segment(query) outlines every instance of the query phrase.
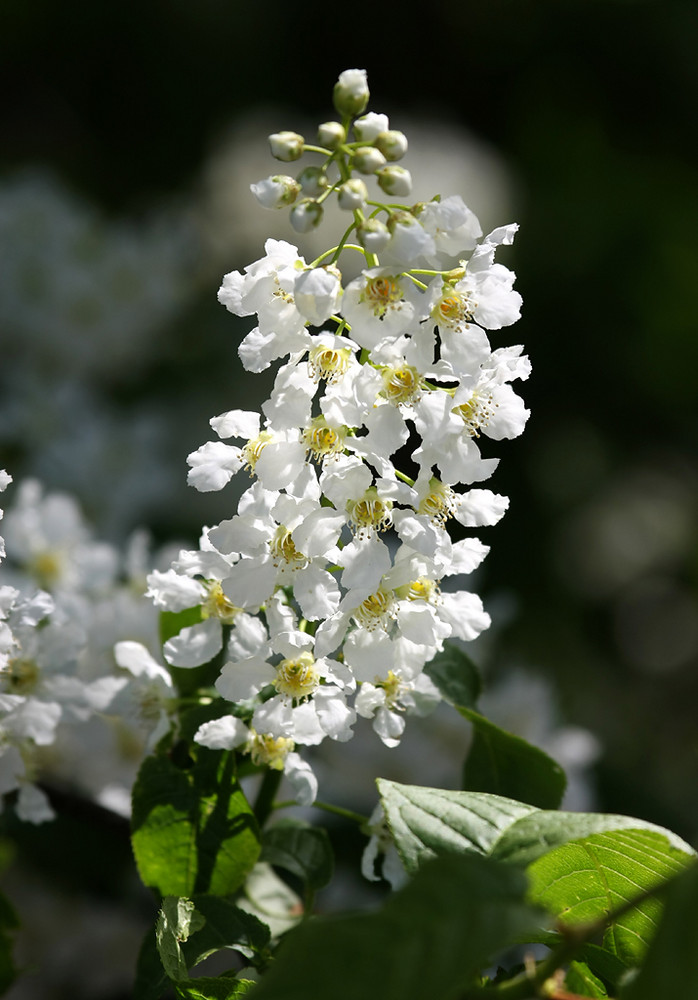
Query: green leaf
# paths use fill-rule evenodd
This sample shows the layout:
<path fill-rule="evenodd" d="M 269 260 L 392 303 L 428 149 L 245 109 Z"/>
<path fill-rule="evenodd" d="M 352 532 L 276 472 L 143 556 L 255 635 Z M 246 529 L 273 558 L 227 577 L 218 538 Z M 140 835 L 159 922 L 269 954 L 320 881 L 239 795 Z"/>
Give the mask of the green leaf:
<path fill-rule="evenodd" d="M 133 1000 L 158 1000 L 170 985 L 170 980 L 165 972 L 159 955 L 155 932 L 152 926 L 145 935 L 138 955 L 133 993 Z"/>
<path fill-rule="evenodd" d="M 163 646 L 170 638 L 175 636 L 184 628 L 189 627 L 202 621 L 201 610 L 201 606 L 199 605 L 178 612 L 160 611 L 159 622 L 160 641 Z"/>
<path fill-rule="evenodd" d="M 167 896 L 163 901 L 156 923 L 156 938 L 159 955 L 166 973 L 172 979 L 179 980 L 187 977 L 187 967 L 180 945 L 187 940 L 191 933 L 204 926 L 206 920 L 195 909 L 194 903 L 189 899 Z"/>
<path fill-rule="evenodd" d="M 501 729 L 483 716 L 468 707 L 458 707 L 459 713 L 471 722 L 474 728 L 473 741 L 464 766 L 463 785 L 466 790 L 488 792 L 522 801 L 543 809 L 555 809 L 560 805 L 566 786 L 566 777 L 561 766 L 541 750 L 517 736 Z"/>
<path fill-rule="evenodd" d="M 457 646 L 446 642 L 443 649 L 425 666 L 424 671 L 432 680 L 445 700 L 457 707 L 474 707 L 482 689 L 482 681 L 478 669 L 471 659 Z"/>
<path fill-rule="evenodd" d="M 452 791 L 409 785 L 378 779 L 378 787 L 386 819 L 404 866 L 409 873 L 416 871 L 423 862 L 438 855 L 449 853 L 476 852 L 523 868 L 545 853 L 567 842 L 609 830 L 643 829 L 663 834 L 674 848 L 692 855 L 694 850 L 676 835 L 663 828 L 636 818 L 610 814 L 590 814 L 544 810 L 507 798 L 480 792 Z"/>
<path fill-rule="evenodd" d="M 256 956 L 263 955 L 270 939 L 269 927 L 244 909 L 239 907 L 232 902 L 217 895 L 197 894 L 192 899 L 198 913 L 204 918 L 205 922 L 181 947 L 189 970 L 212 954 L 225 949 L 240 951 L 256 965 Z"/>
<path fill-rule="evenodd" d="M 424 867 L 403 889 L 391 896 L 380 911 L 355 916 L 306 921 L 286 936 L 269 971 L 255 989 L 255 1000 L 305 1000 L 309 997 L 330 997 L 334 1000 L 422 1000 L 450 1000 L 479 979 L 479 971 L 498 954 L 541 923 L 541 914 L 524 903 L 526 880 L 520 871 L 471 854 L 439 859 Z"/>
<path fill-rule="evenodd" d="M 567 925 L 592 922 L 603 919 L 613 911 L 680 871 L 690 862 L 690 856 L 672 847 L 665 837 L 655 832 L 639 829 L 626 829 L 593 834 L 585 839 L 570 842 L 547 853 L 528 866 L 531 900 L 547 909 Z M 614 920 L 604 932 L 603 948 L 629 966 L 639 964 L 656 930 L 662 907 L 660 900 L 654 896 L 646 899 Z"/>
<path fill-rule="evenodd" d="M 660 924 L 645 957 L 645 961 L 637 974 L 621 992 L 621 1000 L 658 1000 L 662 998 L 682 1000 L 698 996 L 698 871 L 698 866 L 693 864 L 667 887 L 664 897 L 664 910 Z"/>
<path fill-rule="evenodd" d="M 589 968 L 585 963 L 577 961 L 571 961 L 566 977 L 565 982 L 566 989 L 578 996 L 596 998 L 607 998 L 608 994 L 602 982 Z"/>
<path fill-rule="evenodd" d="M 250 980 L 239 980 L 222 977 L 202 977 L 178 982 L 175 988 L 176 996 L 182 1000 L 236 1000 L 248 993 L 251 988 L 257 984 Z"/>
<path fill-rule="evenodd" d="M 299 820 L 285 819 L 278 822 L 264 832 L 262 844 L 261 860 L 285 869 L 296 875 L 312 890 L 317 890 L 328 884 L 332 877 L 334 866 L 333 855 L 327 831 Z"/>
<path fill-rule="evenodd" d="M 472 852 L 484 855 L 489 854 L 502 834 L 518 819 L 536 811 L 533 807 L 495 795 L 452 791 L 401 784 L 378 778 L 378 787 L 386 819 L 402 861 L 408 873 L 413 873 L 426 861 L 441 854 Z"/>
<path fill-rule="evenodd" d="M 195 892 L 232 893 L 240 886 L 256 861 L 259 853 L 259 842 L 255 818 L 234 775 L 234 754 L 227 752 L 196 748 L 196 759 L 190 768 L 180 769 L 167 757 L 151 756 L 143 762 L 133 790 L 132 843 L 138 871 L 144 883 L 165 895 L 191 897 Z"/>

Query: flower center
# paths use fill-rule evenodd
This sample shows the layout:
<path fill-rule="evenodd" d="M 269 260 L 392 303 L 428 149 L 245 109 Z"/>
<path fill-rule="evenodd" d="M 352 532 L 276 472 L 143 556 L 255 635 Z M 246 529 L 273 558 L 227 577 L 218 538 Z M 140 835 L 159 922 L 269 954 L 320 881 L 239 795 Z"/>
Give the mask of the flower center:
<path fill-rule="evenodd" d="M 452 327 L 456 327 L 464 323 L 472 322 L 477 303 L 473 301 L 469 292 L 456 292 L 452 290 L 440 298 L 432 311 L 432 317 L 436 323 Z"/>
<path fill-rule="evenodd" d="M 283 770 L 285 760 L 289 752 L 293 750 L 295 745 L 293 739 L 281 737 L 276 738 L 269 734 L 258 734 L 254 729 L 250 729 L 250 735 L 247 742 L 246 748 L 250 755 L 253 763 L 260 766 L 267 766 L 276 770 Z"/>
<path fill-rule="evenodd" d="M 454 408 L 453 412 L 461 416 L 465 424 L 466 432 L 471 437 L 479 437 L 480 430 L 488 425 L 498 404 L 492 402 L 493 396 L 489 393 L 485 393 L 481 390 L 474 390 L 469 400 L 465 403 Z"/>
<path fill-rule="evenodd" d="M 391 709 L 395 708 L 400 696 L 409 687 L 403 681 L 392 669 L 388 674 L 387 678 L 377 681 L 376 686 L 382 688 L 385 692 L 386 698 L 385 703 L 386 707 Z"/>
<path fill-rule="evenodd" d="M 320 677 L 314 666 L 315 662 L 312 655 L 307 652 L 303 652 L 295 659 L 284 659 L 277 665 L 277 676 L 274 682 L 276 689 L 281 693 L 299 700 L 309 697 L 318 686 L 320 682 Z"/>
<path fill-rule="evenodd" d="M 224 624 L 232 624 L 236 616 L 241 610 L 230 601 L 223 591 L 221 584 L 217 581 L 209 581 L 205 583 L 208 593 L 201 607 L 201 615 L 202 619 L 214 618 L 218 619 Z"/>
<path fill-rule="evenodd" d="M 384 387 L 382 393 L 389 401 L 395 405 L 405 404 L 410 405 L 420 398 L 420 375 L 413 366 L 406 365 L 400 368 L 385 367 L 381 372 Z"/>
<path fill-rule="evenodd" d="M 307 557 L 302 553 L 298 551 L 293 541 L 290 530 L 283 525 L 279 525 L 270 543 L 270 549 L 274 561 L 274 565 L 278 566 L 283 562 L 292 567 L 299 569 L 305 566 L 308 561 Z"/>
<path fill-rule="evenodd" d="M 334 428 L 328 425 L 324 416 L 321 415 L 312 419 L 310 426 L 303 431 L 303 442 L 313 458 L 320 460 L 326 457 L 338 455 L 344 451 L 344 442 L 346 434 L 346 427 Z"/>
<path fill-rule="evenodd" d="M 255 438 L 249 440 L 242 450 L 242 456 L 244 460 L 243 468 L 249 469 L 251 475 L 254 473 L 256 464 L 264 448 L 273 438 L 271 432 L 267 431 L 263 431 Z"/>
<path fill-rule="evenodd" d="M 392 524 L 392 501 L 379 498 L 376 487 L 369 487 L 360 499 L 355 501 L 348 501 L 347 506 L 351 527 L 360 538 L 367 537 L 378 531 L 384 530 Z"/>
<path fill-rule="evenodd" d="M 455 508 L 455 496 L 453 490 L 433 476 L 429 484 L 429 493 L 420 501 L 416 513 L 428 515 L 438 526 L 444 527 L 449 517 L 453 515 Z"/>
<path fill-rule="evenodd" d="M 398 304 L 402 299 L 402 291 L 398 277 L 384 276 L 367 277 L 365 286 L 360 298 L 362 302 L 366 302 L 374 315 L 381 316 L 390 308 Z"/>
<path fill-rule="evenodd" d="M 351 348 L 332 348 L 320 345 L 309 352 L 308 362 L 314 381 L 317 382 L 324 378 L 329 384 L 337 381 L 347 372 L 352 354 Z"/>
<path fill-rule="evenodd" d="M 49 588 L 58 581 L 61 573 L 61 559 L 59 553 L 48 550 L 37 555 L 31 562 L 29 569 L 41 586 Z"/>
<path fill-rule="evenodd" d="M 6 681 L 7 687 L 11 693 L 26 695 L 32 692 L 35 688 L 40 676 L 40 670 L 34 661 L 27 659 L 18 658 L 10 660 L 2 674 Z"/>
<path fill-rule="evenodd" d="M 439 587 L 436 582 L 426 577 L 420 577 L 410 583 L 406 595 L 408 600 L 413 601 L 423 601 L 428 602 L 439 593 Z"/>
<path fill-rule="evenodd" d="M 394 616 L 394 597 L 393 592 L 380 587 L 376 592 L 364 600 L 354 612 L 353 616 L 358 625 L 372 631 L 380 626 L 387 631 L 390 621 Z"/>

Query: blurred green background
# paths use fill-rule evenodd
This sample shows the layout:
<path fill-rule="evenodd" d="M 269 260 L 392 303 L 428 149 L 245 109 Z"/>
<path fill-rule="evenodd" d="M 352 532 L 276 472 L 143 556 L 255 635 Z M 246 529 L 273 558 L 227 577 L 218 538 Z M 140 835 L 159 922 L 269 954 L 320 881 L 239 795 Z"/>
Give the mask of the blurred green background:
<path fill-rule="evenodd" d="M 522 392 L 532 412 L 524 437 L 496 449 L 503 459 L 491 486 L 511 497 L 511 511 L 487 540 L 493 546 L 478 584 L 496 624 L 479 657 L 492 680 L 519 666 L 553 681 L 565 721 L 591 729 L 604 749 L 595 771 L 597 808 L 635 814 L 672 827 L 692 841 L 698 833 L 696 708 L 698 703 L 698 566 L 696 429 L 698 246 L 698 4 L 693 0 L 459 0 L 436 0 L 412 19 L 397 5 L 163 0 L 5 1 L 0 34 L 0 238 L 7 306 L 0 306 L 3 340 L 1 466 L 76 493 L 103 534 L 116 538 L 145 522 L 159 539 L 196 540 L 200 526 L 226 515 L 220 496 L 201 497 L 185 487 L 185 455 L 209 437 L 208 416 L 252 402 L 248 377 L 242 380 L 235 344 L 250 323 L 239 323 L 215 302 L 221 274 L 259 257 L 267 215 L 235 193 L 276 168 L 266 153 L 266 132 L 331 119 L 331 88 L 341 69 L 366 68 L 375 109 L 410 134 L 410 122 L 457 126 L 485 156 L 477 176 L 486 188 L 488 170 L 508 203 L 489 222 L 522 224 L 508 258 L 524 300 L 523 320 L 500 342 L 525 344 L 535 370 Z M 50 231 L 56 268 L 69 272 L 65 247 L 90 266 L 79 309 L 62 302 L 69 276 L 46 288 L 47 249 L 39 266 L 37 245 Z M 125 247 L 123 269 L 102 279 L 94 263 L 107 245 Z M 439 142 L 419 151 L 415 140 L 406 158 L 441 159 Z M 26 301 L 44 301 L 44 312 L 26 313 Z M 60 204 L 73 207 L 59 227 Z M 129 314 L 127 300 L 150 312 Z"/>

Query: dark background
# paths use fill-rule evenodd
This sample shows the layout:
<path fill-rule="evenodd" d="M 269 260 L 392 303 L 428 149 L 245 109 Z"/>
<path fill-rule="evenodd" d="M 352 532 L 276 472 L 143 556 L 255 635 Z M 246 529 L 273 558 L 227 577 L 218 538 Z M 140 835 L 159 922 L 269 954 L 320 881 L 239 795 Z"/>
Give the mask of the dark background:
<path fill-rule="evenodd" d="M 402 116 L 418 115 L 461 125 L 496 149 L 515 179 L 515 217 L 522 227 L 507 262 L 515 269 L 525 308 L 514 339 L 525 344 L 535 370 L 522 392 L 532 412 L 524 437 L 497 450 L 503 460 L 491 485 L 512 498 L 510 513 L 487 540 L 492 546 L 479 587 L 498 627 L 483 664 L 492 679 L 521 664 L 554 681 L 565 719 L 594 731 L 605 749 L 595 774 L 598 809 L 642 815 L 695 840 L 698 829 L 696 796 L 698 663 L 696 398 L 698 250 L 698 148 L 696 144 L 698 4 L 676 0 L 433 1 L 411 19 L 400 5 L 247 4 L 209 0 L 101 0 L 97 3 L 6 0 L 0 19 L 0 185 L 39 165 L 111 220 L 139 221 L 156 205 L 174 204 L 196 192 L 204 162 L 237 121 L 260 109 L 283 106 L 274 128 L 294 128 L 294 113 L 318 122 L 331 118 L 330 90 L 340 70 L 355 66 L 367 69 L 374 110 L 388 112 L 398 128 Z M 192 413 L 188 431 L 178 433 L 157 460 L 170 463 L 183 490 L 137 511 L 161 540 L 177 535 L 192 541 L 216 509 L 186 492 L 184 456 L 208 437 L 207 417 L 241 403 L 235 321 L 215 303 L 220 273 L 197 272 L 197 286 L 180 315 L 169 320 L 156 357 L 128 372 L 100 379 L 99 392 L 124 411 L 143 400 Z M 27 441 L 5 438 L 3 462 L 16 478 L 36 470 Z M 98 521 L 96 502 L 56 463 L 40 468 L 47 486 L 74 489 Z M 13 347 L 8 340 L 4 379 L 11 378 Z"/>

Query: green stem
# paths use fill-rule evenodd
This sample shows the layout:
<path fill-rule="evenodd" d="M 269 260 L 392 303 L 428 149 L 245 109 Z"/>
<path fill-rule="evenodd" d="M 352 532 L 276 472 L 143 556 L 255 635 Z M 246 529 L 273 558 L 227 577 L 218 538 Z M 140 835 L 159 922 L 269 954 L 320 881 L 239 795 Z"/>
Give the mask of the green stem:
<path fill-rule="evenodd" d="M 414 487 L 415 480 L 408 476 L 404 473 L 396 469 L 395 473 L 397 477 L 411 487 Z"/>
<path fill-rule="evenodd" d="M 347 809 L 317 800 L 315 800 L 313 806 L 324 811 L 332 813 L 355 822 L 361 826 L 368 824 L 369 818 L 351 810 Z"/>
<path fill-rule="evenodd" d="M 269 815 L 274 807 L 274 798 L 277 792 L 283 776 L 283 770 L 268 768 L 264 774 L 253 809 L 254 814 L 261 829 L 264 825 Z"/>
<path fill-rule="evenodd" d="M 303 143 L 303 152 L 316 152 L 324 155 L 329 158 L 333 155 L 331 150 L 319 146 Z"/>

